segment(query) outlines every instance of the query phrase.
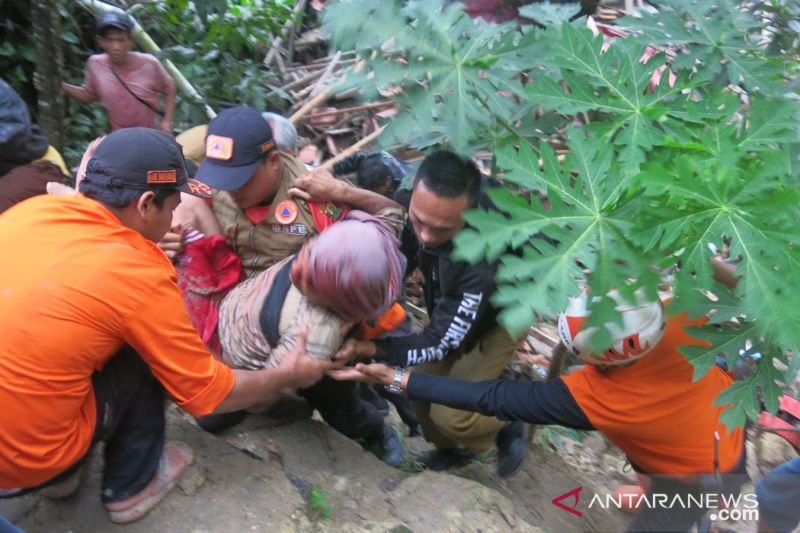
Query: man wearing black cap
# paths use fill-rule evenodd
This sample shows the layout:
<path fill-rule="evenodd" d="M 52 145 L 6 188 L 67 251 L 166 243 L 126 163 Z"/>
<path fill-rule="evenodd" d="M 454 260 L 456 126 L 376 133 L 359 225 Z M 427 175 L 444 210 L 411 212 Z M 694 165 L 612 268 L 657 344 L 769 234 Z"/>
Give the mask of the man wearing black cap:
<path fill-rule="evenodd" d="M 79 469 L 94 442 L 106 441 L 101 497 L 112 521 L 124 524 L 142 517 L 170 491 L 193 458 L 192 450 L 181 442 L 165 442 L 164 395 L 165 389 L 181 408 L 196 416 L 237 410 L 275 398 L 283 389 L 310 386 L 334 365 L 305 354 L 305 335 L 278 368 L 255 371 L 232 370 L 214 359 L 205 349 L 184 308 L 173 267 L 156 245 L 172 223 L 172 212 L 181 200 L 179 192 L 208 197 L 210 188 L 187 178 L 180 146 L 167 134 L 142 127 L 113 132 L 101 142 L 88 165 L 77 196 L 40 196 L 13 206 L 0 219 L 0 322 L 0 497 L 12 497 L 45 487 L 49 497 L 65 497 L 77 488 Z"/>
<path fill-rule="evenodd" d="M 155 56 L 131 51 L 134 43 L 131 33 L 134 27 L 133 21 L 124 13 L 111 12 L 104 15 L 98 20 L 96 27 L 97 41 L 105 53 L 93 55 L 87 60 L 84 85 L 80 86 L 63 83 L 62 88 L 66 94 L 84 103 L 100 101 L 108 111 L 112 132 L 122 128 L 139 127 L 149 127 L 171 133 L 176 94 L 174 82 Z M 162 94 L 164 98 L 163 106 L 161 100 Z"/>

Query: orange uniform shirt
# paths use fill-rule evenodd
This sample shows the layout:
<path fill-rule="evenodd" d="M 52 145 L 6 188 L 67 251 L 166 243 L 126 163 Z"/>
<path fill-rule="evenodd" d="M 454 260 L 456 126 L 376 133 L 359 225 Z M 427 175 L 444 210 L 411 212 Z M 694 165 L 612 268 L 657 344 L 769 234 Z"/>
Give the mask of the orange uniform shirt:
<path fill-rule="evenodd" d="M 677 350 L 682 345 L 708 345 L 690 336 L 683 328 L 703 324 L 705 319 L 689 321 L 685 314 L 668 319 L 664 337 L 652 351 L 629 366 L 609 369 L 605 373 L 590 365 L 562 378 L 578 404 L 595 428 L 602 432 L 630 458 L 632 462 L 649 473 L 685 475 L 714 472 L 714 432 L 720 432 L 719 457 L 721 472 L 728 472 L 737 465 L 743 449 L 744 432 L 740 427 L 730 433 L 718 420 L 723 408 L 711 408 L 716 396 L 733 382 L 733 377 L 715 365 L 700 381 L 693 382 L 693 368 Z M 675 457 L 683 458 L 678 465 Z"/>
<path fill-rule="evenodd" d="M 192 326 L 179 292 L 173 267 L 156 245 L 122 224 L 110 211 L 88 197 L 40 196 L 14 206 L 0 217 L 0 426 L 0 488 L 31 487 L 47 481 L 77 461 L 88 451 L 95 426 L 96 410 L 91 378 L 126 342 L 137 351 L 181 407 L 196 416 L 212 413 L 234 386 L 234 373 L 209 355 Z"/>

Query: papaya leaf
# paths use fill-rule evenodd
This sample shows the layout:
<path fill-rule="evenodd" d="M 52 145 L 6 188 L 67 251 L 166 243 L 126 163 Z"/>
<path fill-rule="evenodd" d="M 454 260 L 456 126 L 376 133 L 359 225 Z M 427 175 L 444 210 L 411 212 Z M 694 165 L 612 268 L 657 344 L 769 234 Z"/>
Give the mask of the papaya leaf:
<path fill-rule="evenodd" d="M 709 80 L 721 78 L 720 85 L 741 83 L 750 91 L 774 94 L 782 91 L 779 78 L 783 68 L 765 56 L 764 50 L 749 42 L 757 37 L 763 25 L 734 0 L 668 0 L 659 3 L 659 13 L 640 12 L 638 17 L 625 17 L 619 22 L 625 27 L 634 31 L 633 38 L 644 44 L 659 47 L 681 47 L 671 67 L 679 71 L 696 71 L 695 76 Z"/>
<path fill-rule="evenodd" d="M 744 348 L 746 342 L 752 338 L 755 333 L 755 327 L 753 323 L 745 323 L 737 328 L 726 325 L 717 325 L 687 328 L 687 332 L 693 337 L 699 340 L 708 342 L 708 346 L 699 346 L 693 345 L 680 348 L 681 352 L 694 367 L 693 379 L 696 381 L 704 377 L 714 364 L 718 354 L 724 354 L 728 364 L 728 368 L 733 368 L 738 361 L 740 356 L 739 352 Z"/>
<path fill-rule="evenodd" d="M 568 22 L 570 18 L 582 11 L 580 2 L 568 3 L 553 3 L 546 1 L 532 4 L 524 5 L 519 9 L 520 16 L 528 18 L 536 21 L 543 26 L 559 26 L 563 23 Z"/>
<path fill-rule="evenodd" d="M 634 173 L 645 159 L 644 152 L 664 142 L 664 130 L 658 125 L 681 109 L 686 98 L 679 93 L 690 86 L 683 77 L 672 88 L 666 82 L 651 90 L 650 83 L 653 72 L 664 63 L 663 53 L 653 57 L 644 65 L 639 60 L 647 47 L 631 40 L 618 39 L 604 51 L 602 37 L 596 37 L 587 29 L 574 28 L 568 24 L 564 24 L 559 38 L 548 50 L 547 64 L 561 72 L 561 80 L 554 80 L 542 75 L 525 89 L 531 100 L 545 109 L 558 111 L 562 113 L 600 112 L 609 115 L 605 121 L 589 126 L 590 130 L 618 146 L 620 160 L 624 162 L 628 174 Z M 556 30 L 548 30 L 552 36 Z"/>
<path fill-rule="evenodd" d="M 445 139 L 459 152 L 468 152 L 470 148 L 487 145 L 488 139 L 481 133 L 496 123 L 496 117 L 507 123 L 512 121 L 528 107 L 527 103 L 515 104 L 507 95 L 523 95 L 522 85 L 516 76 L 532 53 L 539 34 L 531 32 L 520 35 L 513 24 L 493 25 L 481 20 L 472 20 L 462 10 L 460 4 L 448 5 L 441 0 L 407 3 L 399 10 L 396 2 L 387 2 L 387 7 L 363 0 L 337 4 L 336 10 L 327 16 L 326 20 L 337 42 L 358 47 L 367 66 L 362 74 L 348 77 L 348 86 L 367 88 L 403 87 L 396 98 L 398 105 L 414 114 L 414 123 L 389 124 L 395 138 L 406 139 L 417 133 L 440 128 L 450 133 Z M 382 21 L 393 11 L 388 27 L 392 30 L 381 34 L 385 40 L 381 43 L 367 27 L 375 24 L 376 20 L 366 17 L 354 17 L 344 10 L 363 5 L 365 12 L 374 13 Z M 352 36 L 362 34 L 372 36 L 357 38 Z M 417 146 L 423 144 L 417 136 Z M 351 19 L 345 22 L 339 17 Z"/>
<path fill-rule="evenodd" d="M 773 414 L 777 412 L 779 405 L 779 398 L 782 393 L 780 386 L 784 379 L 783 373 L 775 367 L 775 359 L 785 363 L 785 356 L 779 353 L 775 355 L 766 355 L 758 362 L 756 371 L 749 379 L 735 382 L 716 398 L 714 405 L 727 407 L 720 419 L 730 429 L 743 426 L 747 418 L 754 420 L 758 418 L 762 401 L 766 410 Z"/>

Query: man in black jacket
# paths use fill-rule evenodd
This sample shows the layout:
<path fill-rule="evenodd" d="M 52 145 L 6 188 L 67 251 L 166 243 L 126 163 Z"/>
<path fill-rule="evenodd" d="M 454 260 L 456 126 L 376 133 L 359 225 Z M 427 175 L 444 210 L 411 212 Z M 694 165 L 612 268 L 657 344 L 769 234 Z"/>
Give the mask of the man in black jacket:
<path fill-rule="evenodd" d="M 425 278 L 425 302 L 430 318 L 430 324 L 420 333 L 382 339 L 374 342 L 347 340 L 336 358 L 369 357 L 397 366 L 415 366 L 415 371 L 476 381 L 497 378 L 514 353 L 516 344 L 496 320 L 497 311 L 489 301 L 495 290 L 496 263 L 482 261 L 472 265 L 452 258 L 452 239 L 466 226 L 462 215 L 468 209 L 478 205 L 481 194 L 481 174 L 473 163 L 451 152 L 441 151 L 430 155 L 422 162 L 416 176 L 408 210 L 413 250 L 407 253 L 410 265 L 415 260 Z M 436 451 L 421 461 L 432 468 L 445 468 L 498 444 L 498 475 L 506 478 L 518 470 L 527 451 L 528 425 L 521 422 L 506 423 L 490 417 L 417 401 L 415 405 L 424 437 L 436 446 Z"/>

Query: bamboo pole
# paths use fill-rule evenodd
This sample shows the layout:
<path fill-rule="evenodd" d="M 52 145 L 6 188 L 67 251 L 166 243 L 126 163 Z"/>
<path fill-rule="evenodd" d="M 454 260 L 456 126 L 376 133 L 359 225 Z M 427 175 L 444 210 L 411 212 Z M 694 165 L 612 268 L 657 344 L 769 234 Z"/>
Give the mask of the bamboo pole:
<path fill-rule="evenodd" d="M 295 124 L 302 118 L 312 109 L 321 103 L 327 100 L 331 92 L 331 87 L 329 86 L 323 90 L 300 107 L 288 120 L 294 124 Z"/>
<path fill-rule="evenodd" d="M 327 80 L 330 76 L 336 67 L 341 56 L 341 52 L 337 52 L 329 64 L 328 64 L 320 78 L 316 82 L 310 94 L 315 95 L 322 91 Z"/>
<path fill-rule="evenodd" d="M 330 170 L 337 163 L 353 154 L 367 144 L 373 141 L 385 130 L 386 126 L 384 125 L 348 148 L 319 166 L 317 170 Z"/>
<path fill-rule="evenodd" d="M 190 98 L 202 105 L 209 119 L 213 119 L 217 114 L 193 86 L 168 58 L 162 61 L 165 68 L 174 79 L 177 87 Z M 140 25 L 136 19 L 131 16 L 134 26 L 132 34 L 133 38 L 142 49 L 152 54 L 156 54 L 162 50 L 160 48 Z M 130 16 L 122 9 L 102 1 L 98 0 L 77 0 L 81 5 L 94 13 L 98 17 L 108 13 L 116 13 Z"/>
<path fill-rule="evenodd" d="M 37 122 L 47 134 L 49 143 L 55 147 L 59 152 L 63 152 L 65 131 L 64 119 L 65 113 L 65 100 L 61 85 L 63 76 L 63 53 L 60 36 L 61 21 L 58 11 L 58 0 L 36 0 L 31 3 L 31 11 L 33 23 L 33 32 L 36 51 L 38 82 L 34 84 L 37 92 L 37 100 L 39 113 Z"/>
<path fill-rule="evenodd" d="M 267 68 L 273 61 L 279 53 L 279 49 L 286 37 L 293 28 L 296 20 L 300 13 L 305 7 L 307 0 L 300 0 L 295 5 L 291 16 L 284 25 L 281 30 L 281 34 L 273 41 L 272 46 L 265 57 L 263 63 Z"/>
<path fill-rule="evenodd" d="M 323 111 L 317 113 L 311 114 L 306 117 L 307 120 L 334 115 L 337 115 L 343 113 L 353 112 L 393 105 L 392 100 L 384 100 L 376 102 L 371 102 L 359 105 L 334 109 L 333 110 Z"/>

